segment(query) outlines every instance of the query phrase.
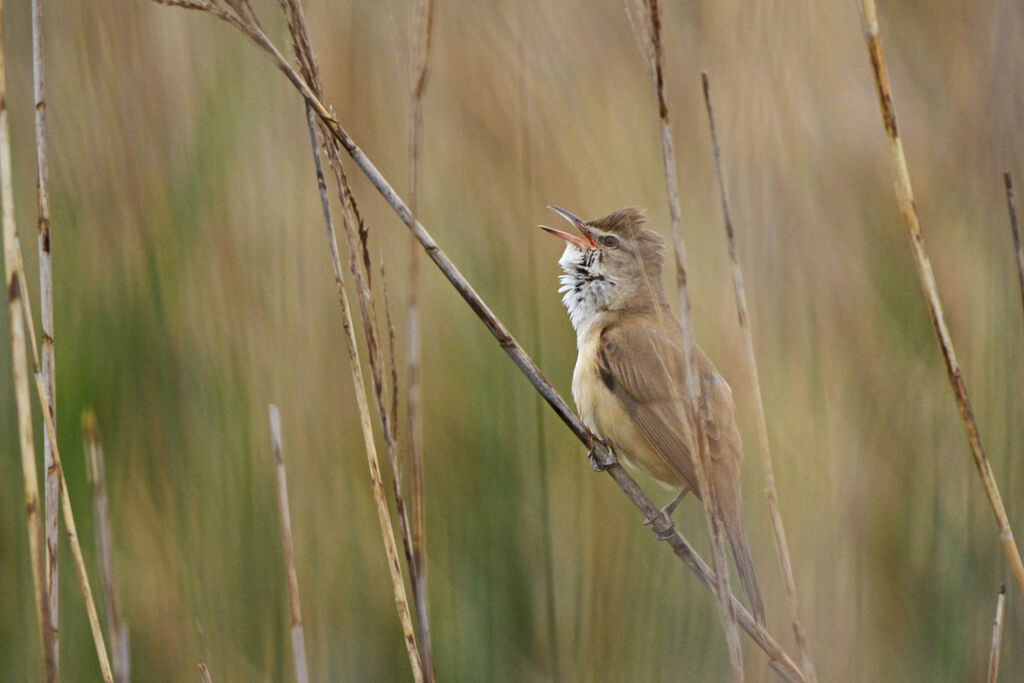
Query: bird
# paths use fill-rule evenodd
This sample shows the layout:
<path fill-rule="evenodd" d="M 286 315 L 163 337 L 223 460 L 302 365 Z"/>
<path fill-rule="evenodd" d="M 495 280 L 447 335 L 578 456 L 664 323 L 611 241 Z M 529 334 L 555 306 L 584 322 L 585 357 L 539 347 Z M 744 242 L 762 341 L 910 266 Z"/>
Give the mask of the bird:
<path fill-rule="evenodd" d="M 576 227 L 579 236 L 546 226 L 538 226 L 567 243 L 558 263 L 562 269 L 559 291 L 577 337 L 578 356 L 572 379 L 572 394 L 582 421 L 618 458 L 680 494 L 663 510 L 670 513 L 690 490 L 701 497 L 695 465 L 697 451 L 693 409 L 688 398 L 684 340 L 681 326 L 670 309 L 662 282 L 665 241 L 657 232 L 646 228 L 646 214 L 637 207 L 621 209 L 599 219 L 586 221 L 560 207 L 548 206 Z M 757 623 L 765 624 L 764 606 L 744 526 L 740 478 L 742 446 L 731 389 L 706 354 L 694 343 L 691 363 L 699 375 L 703 396 L 698 413 L 708 441 L 711 484 L 717 504 L 716 513 L 724 529 L 742 585 Z"/>

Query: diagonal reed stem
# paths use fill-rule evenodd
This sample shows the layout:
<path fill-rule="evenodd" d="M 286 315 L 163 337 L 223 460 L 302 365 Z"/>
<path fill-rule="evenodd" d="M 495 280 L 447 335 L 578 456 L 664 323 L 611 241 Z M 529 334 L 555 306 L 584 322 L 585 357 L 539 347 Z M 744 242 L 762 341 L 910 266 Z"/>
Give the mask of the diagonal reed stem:
<path fill-rule="evenodd" d="M 81 417 L 85 438 L 85 446 L 87 470 L 93 493 L 93 508 L 96 543 L 99 555 L 103 592 L 108 622 L 108 631 L 110 639 L 114 679 L 115 683 L 126 683 L 130 678 L 129 641 L 128 631 L 121 615 L 114 574 L 112 539 L 107 491 L 104 454 L 95 415 L 91 410 L 86 410 Z"/>
<path fill-rule="evenodd" d="M 702 73 L 702 84 L 709 124 L 716 173 L 719 186 L 723 217 L 732 269 L 738 319 L 743 336 L 749 374 L 756 406 L 758 439 L 765 482 L 765 492 L 775 545 L 783 575 L 791 615 L 794 634 L 800 655 L 802 668 L 808 683 L 816 683 L 817 677 L 810 655 L 806 637 L 799 615 L 799 606 L 791 559 L 779 505 L 768 435 L 765 412 L 742 273 L 738 256 L 719 144 L 709 89 L 709 80 L 706 73 Z"/>
<path fill-rule="evenodd" d="M 996 614 L 993 623 L 992 641 L 987 671 L 987 683 L 996 683 L 998 676 L 1001 640 L 1002 636 L 1005 605 L 1005 596 L 1006 588 L 1004 584 L 1000 589 L 997 602 Z"/>
<path fill-rule="evenodd" d="M 61 506 L 65 525 L 81 590 L 82 590 L 95 647 L 99 661 L 101 672 L 106 683 L 113 683 L 113 678 L 104 638 L 92 592 L 77 530 L 66 480 L 63 474 L 63 469 L 59 451 L 55 424 L 46 396 L 46 392 L 39 359 L 39 350 L 31 316 L 31 308 L 25 278 L 20 245 L 16 245 L 14 256 L 17 280 L 22 292 L 21 309 L 27 329 L 32 353 L 30 357 L 40 406 L 44 420 L 44 427 L 51 440 L 54 459 L 54 466 L 57 471 L 61 485 Z"/>
<path fill-rule="evenodd" d="M 1017 583 L 1021 598 L 1024 599 L 1024 566 L 1010 524 L 996 480 L 982 443 L 979 430 L 946 323 L 935 279 L 919 222 L 902 142 L 898 132 L 895 109 L 892 99 L 888 73 L 884 58 L 876 9 L 874 0 L 861 0 L 859 8 L 875 81 L 882 119 L 896 175 L 895 192 L 900 211 L 910 237 L 919 278 L 923 288 L 932 322 L 939 342 L 951 386 L 965 429 L 972 455 L 998 526 L 999 536 Z"/>
<path fill-rule="evenodd" d="M 21 281 L 19 277 L 20 251 L 13 201 L 12 171 L 6 101 L 6 71 L 3 46 L 3 2 L 0 0 L 0 202 L 2 213 L 5 283 L 7 292 L 13 377 L 27 525 L 34 594 L 39 621 L 46 681 L 57 681 L 56 649 L 50 617 L 43 525 L 40 515 L 40 500 L 32 420 L 30 392 L 27 371 L 28 363 L 25 346 L 25 325 L 21 311 L 23 300 Z"/>
<path fill-rule="evenodd" d="M 1004 172 L 1004 180 L 1013 245 L 1016 258 L 1018 277 L 1022 300 L 1022 304 L 1024 304 L 1024 244 L 1022 244 L 1018 226 L 1014 194 L 1011 175 L 1009 171 Z"/>
<path fill-rule="evenodd" d="M 293 543 L 285 466 L 282 453 L 281 421 L 278 407 L 271 403 L 268 408 L 276 477 L 276 485 L 282 533 L 282 543 L 287 575 L 290 612 L 290 625 L 294 664 L 298 683 L 308 683 L 309 679 L 305 647 Z"/>
<path fill-rule="evenodd" d="M 696 453 L 695 466 L 711 544 L 713 566 L 718 580 L 714 593 L 717 598 L 730 660 L 732 681 L 736 682 L 744 680 L 743 662 L 736 619 L 731 606 L 728 565 L 724 547 L 724 532 L 718 514 L 717 493 L 711 485 L 710 473 L 712 468 L 707 437 L 699 407 L 705 404 L 705 398 L 693 360 L 694 336 L 691 305 L 688 288 L 684 237 L 682 233 L 678 178 L 669 114 L 665 93 L 662 63 L 661 18 L 657 0 L 627 0 L 627 12 L 648 64 L 659 111 L 659 125 L 667 193 L 670 211 L 682 333 L 684 341 L 684 362 L 687 369 L 685 387 L 689 404 L 693 408 Z"/>
<path fill-rule="evenodd" d="M 498 317 L 494 314 L 419 221 L 413 219 L 410 209 L 372 162 L 304 81 L 257 26 L 205 0 L 153 0 L 161 4 L 205 11 L 238 28 L 264 52 L 296 88 L 322 123 L 328 133 L 341 145 L 402 221 L 411 231 L 428 255 L 487 328 L 510 358 L 578 439 L 591 450 L 594 460 L 616 483 L 651 523 L 650 528 L 658 539 L 666 542 L 683 564 L 693 572 L 706 588 L 714 592 L 716 576 L 674 526 L 672 520 L 658 509 L 600 440 L 596 439 L 544 376 Z M 805 681 L 802 672 L 766 629 L 756 622 L 736 598 L 732 596 L 731 605 L 740 625 L 769 657 L 773 668 L 788 681 Z M 372 439 L 368 417 L 364 417 L 364 432 Z M 347 311 L 344 289 L 340 287 L 339 294 Z M 354 336 L 349 332 L 352 345 L 350 356 L 354 349 Z M 336 269 L 336 277 L 340 277 L 340 264 Z M 348 317 L 346 330 L 350 331 L 351 323 Z M 365 391 L 361 402 L 365 405 Z"/>
<path fill-rule="evenodd" d="M 48 402 L 55 421 L 56 407 L 52 270 L 49 200 L 48 142 L 45 90 L 45 58 L 41 0 L 31 0 L 36 147 L 37 153 L 38 238 L 42 342 L 42 367 Z M 59 646 L 58 513 L 60 494 L 59 474 L 53 463 L 52 448 L 49 435 L 44 432 L 45 510 L 45 528 L 47 579 L 55 676 L 59 677 Z"/>

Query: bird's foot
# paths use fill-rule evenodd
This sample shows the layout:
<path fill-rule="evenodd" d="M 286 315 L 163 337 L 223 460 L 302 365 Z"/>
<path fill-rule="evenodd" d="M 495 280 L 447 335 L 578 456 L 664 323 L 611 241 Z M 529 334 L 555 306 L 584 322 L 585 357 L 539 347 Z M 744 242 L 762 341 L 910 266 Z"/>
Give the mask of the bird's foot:
<path fill-rule="evenodd" d="M 668 504 L 659 511 L 659 516 L 663 514 L 671 520 L 671 516 L 675 509 L 688 493 L 689 489 L 684 487 L 676 497 Z M 646 526 L 652 524 L 653 519 L 649 518 L 644 520 L 643 525 Z"/>
<path fill-rule="evenodd" d="M 605 471 L 610 467 L 617 463 L 617 459 L 611 451 L 606 446 L 602 448 L 600 445 L 595 444 L 588 453 L 588 457 L 592 470 L 596 472 L 601 472 Z"/>

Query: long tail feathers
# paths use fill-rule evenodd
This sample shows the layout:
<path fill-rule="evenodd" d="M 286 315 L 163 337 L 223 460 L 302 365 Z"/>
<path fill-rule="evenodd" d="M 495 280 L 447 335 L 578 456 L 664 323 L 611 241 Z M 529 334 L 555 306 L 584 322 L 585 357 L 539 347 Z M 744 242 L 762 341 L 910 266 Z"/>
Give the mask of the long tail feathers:
<path fill-rule="evenodd" d="M 750 551 L 741 515 L 733 521 L 726 520 L 725 525 L 727 535 L 739 576 L 750 605 L 752 614 L 759 625 L 765 625 L 765 610 Z"/>

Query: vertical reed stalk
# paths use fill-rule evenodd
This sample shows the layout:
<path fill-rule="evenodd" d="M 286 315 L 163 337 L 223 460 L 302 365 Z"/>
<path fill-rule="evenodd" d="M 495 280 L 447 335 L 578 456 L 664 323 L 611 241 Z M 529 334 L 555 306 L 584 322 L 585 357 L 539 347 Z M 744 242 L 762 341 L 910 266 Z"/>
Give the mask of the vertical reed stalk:
<path fill-rule="evenodd" d="M 717 577 L 716 593 L 729 653 L 732 681 L 742 681 L 744 677 L 743 663 L 737 624 L 730 599 L 728 564 L 724 547 L 724 531 L 717 514 L 717 495 L 710 478 L 711 466 L 709 448 L 701 414 L 704 398 L 697 371 L 693 364 L 694 335 L 690 300 L 688 292 L 684 242 L 681 225 L 681 211 L 673 141 L 665 93 L 662 65 L 661 18 L 657 0 L 627 0 L 627 12 L 647 60 L 658 105 L 665 178 L 672 225 L 681 325 L 684 341 L 684 360 L 687 370 L 685 387 L 689 403 L 693 408 L 696 448 L 695 466 L 711 542 L 713 566 Z"/>
<path fill-rule="evenodd" d="M 203 663 L 199 663 L 198 668 L 200 673 L 201 679 L 204 683 L 213 683 L 208 667 Z"/>
<path fill-rule="evenodd" d="M 26 511 L 26 517 L 35 601 L 40 622 L 46 681 L 57 681 L 57 660 L 55 634 L 52 627 L 45 555 L 43 525 L 40 515 L 40 504 L 36 457 L 33 436 L 30 392 L 27 371 L 28 363 L 25 346 L 25 326 L 21 311 L 23 300 L 21 281 L 19 277 L 20 251 L 14 213 L 11 157 L 6 102 L 6 73 L 3 44 L 3 2 L 0 0 L 0 201 L 2 212 L 5 282 L 7 291 L 12 360 L 12 367 Z"/>
<path fill-rule="evenodd" d="M 121 616 L 115 581 L 109 508 L 105 471 L 105 458 L 94 412 L 86 409 L 81 417 L 85 436 L 85 445 L 87 472 L 92 487 L 95 534 L 100 563 L 103 592 L 107 616 L 114 678 L 115 683 L 128 683 L 130 676 L 129 639 L 128 630 Z"/>
<path fill-rule="evenodd" d="M 429 620 L 425 512 L 423 478 L 423 433 L 420 406 L 420 380 L 421 334 L 418 300 L 418 290 L 420 286 L 420 249 L 414 237 L 410 235 L 409 289 L 407 315 L 407 370 L 408 374 L 407 413 L 410 427 L 412 570 L 413 592 L 426 668 L 432 680 L 436 678 Z M 427 82 L 434 13 L 434 0 L 421 0 L 417 4 L 414 33 L 413 67 L 410 109 L 409 144 L 410 186 L 410 207 L 414 217 L 419 209 L 419 166 L 422 119 L 422 101 Z"/>
<path fill-rule="evenodd" d="M 761 458 L 765 481 L 765 492 L 775 545 L 783 575 L 791 615 L 794 634 L 800 654 L 802 668 L 808 683 L 816 683 L 817 678 L 799 615 L 799 606 L 791 559 L 779 506 L 765 413 L 742 273 L 738 256 L 719 144 L 709 89 L 709 80 L 706 73 L 702 73 L 702 84 L 709 124 L 716 173 L 719 186 L 723 217 L 731 263 L 738 318 L 743 337 L 750 382 L 753 388 L 757 418 L 757 427 Z"/>
<path fill-rule="evenodd" d="M 1011 173 L 1007 170 L 1004 174 L 1004 180 L 1013 245 L 1015 254 L 1018 273 L 1018 277 L 1022 300 L 1022 304 L 1024 304 L 1024 246 L 1022 244 L 1018 227 Z"/>
<path fill-rule="evenodd" d="M 41 316 L 43 336 L 42 343 L 42 368 L 49 406 L 56 421 L 56 410 L 52 266 L 50 228 L 48 155 L 45 89 L 45 57 L 42 20 L 41 0 L 31 0 L 36 148 L 37 152 L 38 238 Z M 52 447 L 48 434 L 44 433 L 45 509 L 45 532 L 47 577 L 50 617 L 53 634 L 53 654 L 55 665 L 55 675 L 59 676 L 58 515 L 60 485 L 59 474 L 53 464 Z"/>
<path fill-rule="evenodd" d="M 287 487 L 286 472 L 282 452 L 281 422 L 278 407 L 272 403 L 268 408 L 274 460 L 276 473 L 276 483 L 282 532 L 282 543 L 287 575 L 290 610 L 290 626 L 294 663 L 298 683 L 308 683 L 309 679 L 297 578 Z"/>
<path fill-rule="evenodd" d="M 902 142 L 898 132 L 895 110 L 891 95 L 889 78 L 882 48 L 879 25 L 874 0 L 861 0 L 859 7 L 876 86 L 882 118 L 896 175 L 895 192 L 900 211 L 910 237 L 919 278 L 923 288 L 932 322 L 942 351 L 947 373 L 965 429 L 972 454 L 998 527 L 1000 539 L 1016 580 L 1022 599 L 1024 599 L 1024 567 L 995 478 L 983 446 L 979 430 L 946 323 L 934 275 L 921 231 Z"/>
<path fill-rule="evenodd" d="M 1000 654 L 1000 647 L 1002 635 L 1005 604 L 1005 594 L 1006 588 L 1004 584 L 1000 589 L 997 601 L 996 613 L 993 624 L 992 641 L 987 672 L 987 683 L 996 683 L 998 677 L 998 673 Z"/>

